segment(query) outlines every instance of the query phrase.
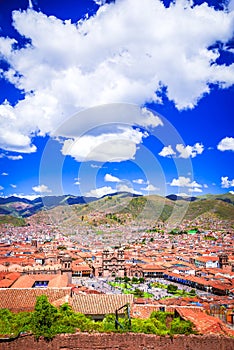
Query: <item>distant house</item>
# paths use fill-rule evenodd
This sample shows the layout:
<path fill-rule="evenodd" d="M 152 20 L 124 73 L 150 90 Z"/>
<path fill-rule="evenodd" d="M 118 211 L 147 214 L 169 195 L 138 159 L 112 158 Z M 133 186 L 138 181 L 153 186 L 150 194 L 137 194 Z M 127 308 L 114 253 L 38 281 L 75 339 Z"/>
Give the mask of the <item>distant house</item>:
<path fill-rule="evenodd" d="M 219 267 L 219 258 L 214 256 L 197 256 L 192 258 L 191 257 L 191 262 L 195 264 L 195 266 L 199 267 L 210 268 L 215 268 Z"/>

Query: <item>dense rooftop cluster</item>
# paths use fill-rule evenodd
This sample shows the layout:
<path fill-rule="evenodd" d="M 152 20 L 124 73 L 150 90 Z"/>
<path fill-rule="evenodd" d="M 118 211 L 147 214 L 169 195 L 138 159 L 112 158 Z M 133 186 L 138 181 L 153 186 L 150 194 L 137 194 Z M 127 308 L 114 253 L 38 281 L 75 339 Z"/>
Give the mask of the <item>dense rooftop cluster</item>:
<path fill-rule="evenodd" d="M 215 221 L 209 230 L 204 230 L 202 220 L 193 223 L 186 221 L 174 229 L 160 222 L 153 224 L 142 220 L 141 224 L 105 226 L 92 227 L 84 224 L 72 235 L 62 231 L 57 226 L 29 218 L 26 226 L 16 227 L 6 224 L 1 227 L 0 242 L 0 308 L 7 308 L 15 312 L 32 310 L 38 295 L 46 294 L 51 302 L 58 307 L 67 301 L 74 310 L 99 319 L 110 313 L 114 313 L 117 307 L 130 303 L 132 317 L 148 318 L 152 311 L 163 310 L 178 312 L 181 318 L 192 321 L 200 333 L 216 332 L 223 334 L 232 334 L 231 326 L 234 321 L 234 268 L 233 229 L 227 230 L 224 223 Z M 170 295 L 165 288 L 169 285 L 173 285 L 180 289 L 181 295 Z M 147 298 L 136 294 L 136 288 L 143 292 L 150 292 Z M 108 282 L 121 279 L 123 286 Z M 134 278 L 143 280 L 137 285 L 133 283 Z M 221 320 L 210 316 L 217 316 L 227 323 L 223 324 Z M 127 282 L 132 279 L 132 285 L 128 286 Z M 188 294 L 194 289 L 194 294 Z M 194 311 L 198 317 L 194 318 Z"/>

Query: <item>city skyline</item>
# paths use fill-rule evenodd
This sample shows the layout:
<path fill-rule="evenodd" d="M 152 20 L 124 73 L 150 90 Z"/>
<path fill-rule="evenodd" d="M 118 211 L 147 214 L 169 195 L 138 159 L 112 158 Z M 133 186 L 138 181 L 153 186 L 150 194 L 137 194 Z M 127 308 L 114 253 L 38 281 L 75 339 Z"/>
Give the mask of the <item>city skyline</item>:
<path fill-rule="evenodd" d="M 233 161 L 234 149 L 233 119 L 234 95 L 234 53 L 233 49 L 234 9 L 232 0 L 228 5 L 221 2 L 192 3 L 179 1 L 170 4 L 156 0 L 147 0 L 143 5 L 141 1 L 67 1 L 66 5 L 52 0 L 49 4 L 44 0 L 0 2 L 0 50 L 1 54 L 0 105 L 1 128 L 0 135 L 0 196 L 16 195 L 31 198 L 35 196 L 69 194 L 100 197 L 118 191 L 127 191 L 144 195 L 150 194 L 167 195 L 172 193 L 186 195 L 201 195 L 209 193 L 234 193 Z"/>

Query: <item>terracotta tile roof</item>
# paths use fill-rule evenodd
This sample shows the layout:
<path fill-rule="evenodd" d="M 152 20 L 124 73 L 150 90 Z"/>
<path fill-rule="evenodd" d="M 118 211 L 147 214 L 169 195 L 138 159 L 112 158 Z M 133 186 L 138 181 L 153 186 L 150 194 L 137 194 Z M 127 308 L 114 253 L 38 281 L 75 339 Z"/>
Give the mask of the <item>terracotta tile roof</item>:
<path fill-rule="evenodd" d="M 70 295 L 71 288 L 27 288 L 23 289 L 19 288 L 15 289 L 16 288 L 2 288 L 0 291 L 0 308 L 7 308 L 14 312 L 25 311 L 33 311 L 36 301 L 36 297 L 42 295 L 47 295 L 48 299 L 51 303 L 57 300 L 62 298 L 67 295 Z"/>
<path fill-rule="evenodd" d="M 7 278 L 5 278 L 1 280 L 0 283 L 0 288 L 8 288 L 12 285 L 14 281 L 11 280 Z"/>
<path fill-rule="evenodd" d="M 195 311 L 194 309 L 183 307 L 179 307 L 175 309 L 183 319 L 191 321 L 195 326 L 199 333 L 205 334 L 214 333 L 222 334 L 227 335 L 234 335 L 234 331 L 230 329 L 219 319 L 215 317 L 206 314 L 206 313 L 199 310 Z"/>
<path fill-rule="evenodd" d="M 70 294 L 67 294 L 61 298 L 54 301 L 52 303 L 55 307 L 59 307 L 65 303 L 69 303 L 70 305 L 72 304 L 71 300 L 72 300 L 70 296 L 68 295 Z"/>
<path fill-rule="evenodd" d="M 22 276 L 14 283 L 12 287 L 15 288 L 32 288 L 33 284 L 35 283 L 35 279 L 30 275 L 26 275 Z"/>
<path fill-rule="evenodd" d="M 133 304 L 133 295 L 129 294 L 130 295 L 120 294 L 122 295 L 108 294 L 93 294 L 83 295 L 77 294 L 72 297 L 72 307 L 74 311 L 83 313 L 87 315 L 103 315 L 107 314 L 114 313 L 116 312 L 114 311 L 127 303 Z"/>
<path fill-rule="evenodd" d="M 88 271 L 92 272 L 92 268 L 87 264 L 73 264 L 72 262 L 72 271 L 76 272 L 79 271 Z"/>
<path fill-rule="evenodd" d="M 55 278 L 52 278 L 49 282 L 48 287 L 55 287 L 59 288 L 63 287 L 67 287 L 68 283 L 68 275 L 66 274 L 59 275 L 61 274 L 57 275 L 54 276 L 56 277 L 52 276 Z"/>
<path fill-rule="evenodd" d="M 67 287 L 68 281 L 68 279 L 67 274 L 59 275 L 61 274 L 51 274 L 53 275 L 47 274 L 40 274 L 36 275 L 30 274 L 32 275 L 24 275 L 20 277 L 19 278 L 12 286 L 14 288 L 32 288 L 35 282 L 48 281 L 48 287 L 58 287 L 56 288 L 63 287 Z"/>
<path fill-rule="evenodd" d="M 214 261 L 212 262 L 217 261 L 220 259 L 218 257 L 212 256 L 198 256 L 194 257 L 195 260 L 203 262 L 204 262 Z"/>
<path fill-rule="evenodd" d="M 21 274 L 16 272 L 15 273 L 1 272 L 0 273 L 0 288 L 8 288 L 19 278 Z"/>
<path fill-rule="evenodd" d="M 164 272 L 165 270 L 161 265 L 155 264 L 146 264 L 142 265 L 143 272 L 144 271 L 159 271 Z"/>
<path fill-rule="evenodd" d="M 19 272 L 9 272 L 11 273 L 7 273 L 6 278 L 7 278 L 13 281 L 17 280 L 21 275 Z"/>

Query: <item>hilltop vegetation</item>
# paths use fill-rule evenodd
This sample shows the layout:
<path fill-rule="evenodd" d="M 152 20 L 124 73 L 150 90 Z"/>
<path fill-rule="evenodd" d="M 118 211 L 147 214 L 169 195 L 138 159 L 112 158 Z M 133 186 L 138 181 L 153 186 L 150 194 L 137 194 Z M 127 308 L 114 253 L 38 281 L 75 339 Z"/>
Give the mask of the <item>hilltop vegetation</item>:
<path fill-rule="evenodd" d="M 27 224 L 24 218 L 19 218 L 9 215 L 0 215 L 0 225 L 3 225 L 8 224 L 14 226 L 26 226 Z"/>
<path fill-rule="evenodd" d="M 38 212 L 31 217 L 33 221 L 59 225 L 62 227 L 76 227 L 80 225 L 84 226 L 113 225 L 127 225 L 133 222 L 139 223 L 147 220 L 152 223 L 157 221 L 168 222 L 175 224 L 179 222 L 183 219 L 191 221 L 204 217 L 214 220 L 227 220 L 230 222 L 234 220 L 234 195 L 229 193 L 225 195 L 209 195 L 198 197 L 192 197 L 190 202 L 187 198 L 177 197 L 172 195 L 167 198 L 155 195 L 147 196 L 133 196 L 128 193 L 120 193 L 109 196 L 106 196 L 100 199 L 92 199 L 88 202 L 84 202 L 84 197 L 77 197 L 63 196 L 59 199 L 54 197 L 47 201 L 48 207 L 37 207 L 38 211 L 31 208 L 31 212 L 36 211 Z M 12 209 L 11 214 L 19 217 L 19 212 L 17 212 L 17 208 L 27 214 L 30 206 L 34 205 L 28 201 L 21 203 L 17 198 L 7 203 L 6 198 L 3 204 L 0 204 L 0 210 L 8 210 Z M 37 206 L 40 201 L 33 203 Z M 11 224 L 15 224 L 13 218 Z M 7 219 L 2 218 L 2 222 Z M 79 201 L 79 204 L 73 204 Z M 17 221 L 21 225 L 21 221 Z"/>

